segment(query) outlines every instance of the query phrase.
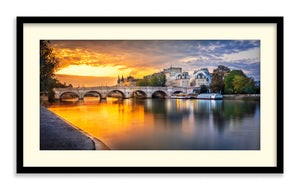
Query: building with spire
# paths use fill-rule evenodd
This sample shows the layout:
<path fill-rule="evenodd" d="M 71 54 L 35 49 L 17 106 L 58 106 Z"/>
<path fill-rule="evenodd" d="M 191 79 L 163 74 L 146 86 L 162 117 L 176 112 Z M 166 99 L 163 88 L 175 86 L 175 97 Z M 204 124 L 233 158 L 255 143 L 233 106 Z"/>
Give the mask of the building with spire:
<path fill-rule="evenodd" d="M 119 85 L 121 81 L 120 80 L 119 74 L 118 77 L 117 84 Z"/>

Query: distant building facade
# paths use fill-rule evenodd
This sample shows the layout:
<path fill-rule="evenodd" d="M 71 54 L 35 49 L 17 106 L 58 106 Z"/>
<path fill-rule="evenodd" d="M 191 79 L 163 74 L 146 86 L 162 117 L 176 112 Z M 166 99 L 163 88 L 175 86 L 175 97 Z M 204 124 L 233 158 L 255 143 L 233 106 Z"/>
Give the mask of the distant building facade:
<path fill-rule="evenodd" d="M 191 78 L 191 86 L 200 87 L 202 85 L 204 85 L 209 86 L 211 82 L 212 78 L 212 74 L 210 73 L 209 72 L 207 68 L 200 68 L 202 69 L 194 70 L 194 72 Z"/>
<path fill-rule="evenodd" d="M 176 74 L 175 81 L 175 86 L 182 87 L 190 87 L 190 77 L 188 73 L 189 72 L 182 72 L 184 73 L 180 73 Z"/>
<path fill-rule="evenodd" d="M 170 68 L 164 69 L 162 73 L 164 73 L 166 77 L 167 80 L 166 85 L 167 86 L 177 86 L 178 84 L 178 82 L 176 78 L 177 75 L 182 74 L 182 68 L 178 67 L 173 67 L 171 66 Z"/>
<path fill-rule="evenodd" d="M 164 73 L 181 73 L 182 72 L 182 68 L 178 67 L 174 67 L 170 66 L 172 67 L 163 70 Z"/>
<path fill-rule="evenodd" d="M 182 72 L 182 68 L 178 67 L 172 67 L 165 69 L 164 68 L 162 72 L 155 73 L 151 75 L 144 76 L 144 78 L 152 79 L 150 78 L 156 75 L 163 74 L 165 75 L 167 80 L 165 85 L 168 86 L 187 87 L 191 87 L 191 86 L 195 87 L 199 87 L 202 85 L 206 85 L 208 88 L 210 84 L 212 79 L 212 75 L 207 68 L 203 68 L 196 70 L 194 70 L 193 74 L 190 75 L 188 72 Z M 124 80 L 124 82 L 123 83 L 121 78 L 120 80 L 123 85 L 124 85 L 128 79 Z"/>

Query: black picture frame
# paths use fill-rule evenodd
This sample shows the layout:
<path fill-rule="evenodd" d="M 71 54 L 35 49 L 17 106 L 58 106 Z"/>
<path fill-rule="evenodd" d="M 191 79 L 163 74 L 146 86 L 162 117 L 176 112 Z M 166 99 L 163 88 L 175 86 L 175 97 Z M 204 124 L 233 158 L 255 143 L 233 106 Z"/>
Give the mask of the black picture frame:
<path fill-rule="evenodd" d="M 16 165 L 17 173 L 284 173 L 283 163 L 283 148 L 283 131 L 283 91 L 284 87 L 283 78 L 284 71 L 283 62 L 283 17 L 17 17 L 17 41 L 16 48 L 17 52 L 16 56 L 17 64 L 17 84 L 16 89 L 17 97 L 16 110 L 17 108 L 16 143 Z M 276 85 L 277 89 L 276 99 L 277 105 L 277 122 L 276 135 L 277 139 L 276 150 L 276 159 L 277 163 L 275 167 L 267 167 L 263 166 L 259 167 L 179 167 L 79 167 L 27 167 L 23 165 L 24 157 L 24 144 L 23 140 L 24 128 L 23 129 L 24 109 L 23 104 L 25 100 L 23 94 L 24 90 L 23 79 L 23 73 L 24 38 L 23 26 L 28 23 L 44 24 L 49 23 L 133 23 L 162 23 L 160 24 L 169 23 L 216 23 L 229 24 L 234 23 L 238 24 L 245 23 L 276 24 L 277 40 L 276 48 L 277 56 L 276 75 L 282 77 L 277 77 Z"/>

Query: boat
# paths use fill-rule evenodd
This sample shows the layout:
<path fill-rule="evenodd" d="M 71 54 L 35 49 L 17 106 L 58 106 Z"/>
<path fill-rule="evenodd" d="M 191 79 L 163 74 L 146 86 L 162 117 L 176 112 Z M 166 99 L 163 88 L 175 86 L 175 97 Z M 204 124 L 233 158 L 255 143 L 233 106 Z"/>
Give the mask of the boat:
<path fill-rule="evenodd" d="M 222 100 L 223 98 L 223 96 L 219 93 L 202 93 L 204 94 L 199 94 L 197 97 L 197 99 L 202 99 L 217 100 Z"/>
<path fill-rule="evenodd" d="M 175 94 L 170 97 L 173 99 L 190 99 L 190 98 L 189 94 L 188 94 L 178 93 L 180 94 Z"/>
<path fill-rule="evenodd" d="M 170 99 L 189 99 L 189 97 L 179 96 L 174 95 L 170 97 L 172 98 Z"/>

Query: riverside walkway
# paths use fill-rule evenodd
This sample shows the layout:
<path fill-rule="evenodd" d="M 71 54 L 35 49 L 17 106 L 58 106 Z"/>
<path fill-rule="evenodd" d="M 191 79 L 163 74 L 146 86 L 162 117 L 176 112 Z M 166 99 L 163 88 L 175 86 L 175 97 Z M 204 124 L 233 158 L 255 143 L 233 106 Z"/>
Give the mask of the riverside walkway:
<path fill-rule="evenodd" d="M 98 140 L 88 136 L 82 132 L 78 129 L 76 129 L 65 121 L 64 121 L 56 115 L 44 107 L 40 105 L 40 150 L 82 150 L 109 149 L 105 145 Z"/>

